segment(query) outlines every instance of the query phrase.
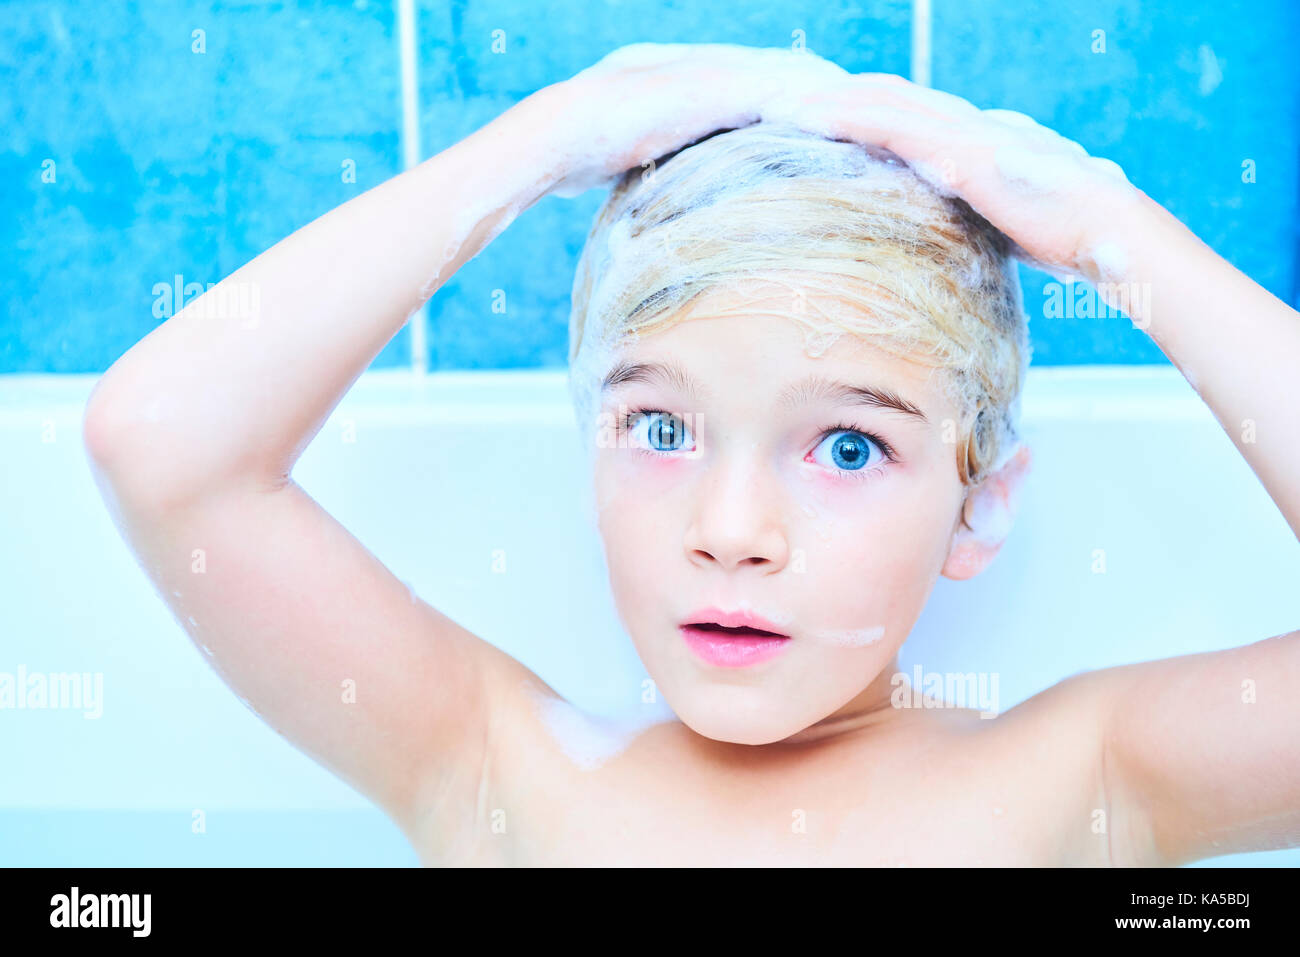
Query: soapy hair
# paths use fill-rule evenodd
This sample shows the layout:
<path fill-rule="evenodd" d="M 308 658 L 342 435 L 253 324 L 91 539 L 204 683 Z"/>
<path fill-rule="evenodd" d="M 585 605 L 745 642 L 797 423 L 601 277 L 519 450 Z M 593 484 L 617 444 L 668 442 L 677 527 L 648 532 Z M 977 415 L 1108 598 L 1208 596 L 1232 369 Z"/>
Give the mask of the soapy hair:
<path fill-rule="evenodd" d="M 803 326 L 806 351 L 817 356 L 843 335 L 859 337 L 881 349 L 937 370 L 961 417 L 953 423 L 958 473 L 964 485 L 975 486 L 1009 459 L 1018 445 L 1019 395 L 1031 352 L 1011 241 L 959 199 L 940 193 L 891 152 L 830 140 L 782 123 L 763 122 L 714 134 L 643 168 L 631 168 L 615 184 L 593 223 L 574 278 L 570 327 L 570 387 L 581 426 L 591 426 L 601 382 L 622 345 L 680 321 L 691 302 L 715 286 L 737 291 L 734 314 L 752 314 L 741 293 L 747 279 L 781 282 L 791 288 L 790 308 L 779 313 Z"/>

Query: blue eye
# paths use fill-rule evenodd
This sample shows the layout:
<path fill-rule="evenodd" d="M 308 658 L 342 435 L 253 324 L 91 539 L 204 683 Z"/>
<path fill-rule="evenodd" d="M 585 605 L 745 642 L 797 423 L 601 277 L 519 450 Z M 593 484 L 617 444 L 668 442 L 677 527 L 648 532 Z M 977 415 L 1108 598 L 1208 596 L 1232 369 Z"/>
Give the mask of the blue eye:
<path fill-rule="evenodd" d="M 683 419 L 679 416 L 659 411 L 635 412 L 628 417 L 628 433 L 630 444 L 656 452 L 671 452 L 685 449 L 689 451 L 687 430 Z"/>
<path fill-rule="evenodd" d="M 877 464 L 886 457 L 879 444 L 860 432 L 848 430 L 842 430 L 828 434 L 812 453 L 813 458 L 818 464 L 829 465 L 845 471 L 857 471 L 869 464 Z M 830 459 L 829 463 L 818 455 L 824 450 Z M 873 458 L 872 452 L 873 448 L 879 453 Z"/>

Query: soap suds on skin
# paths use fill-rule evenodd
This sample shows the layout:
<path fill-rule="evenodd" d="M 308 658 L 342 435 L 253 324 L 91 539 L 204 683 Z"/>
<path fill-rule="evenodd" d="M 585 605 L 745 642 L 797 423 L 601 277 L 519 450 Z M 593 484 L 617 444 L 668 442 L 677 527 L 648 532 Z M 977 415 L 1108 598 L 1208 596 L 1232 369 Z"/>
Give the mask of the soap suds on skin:
<path fill-rule="evenodd" d="M 996 150 L 994 158 L 998 173 L 1010 183 L 1039 192 L 1049 193 L 1063 191 L 1079 174 L 1079 160 L 1075 157 L 1035 151 L 1020 147 L 1002 146 Z"/>
<path fill-rule="evenodd" d="M 759 607 L 746 600 L 741 600 L 733 610 L 749 614 L 764 619 L 777 628 L 786 628 L 794 623 L 794 616 Z"/>
<path fill-rule="evenodd" d="M 1128 252 L 1119 242 L 1111 240 L 1102 242 L 1090 249 L 1083 251 L 1082 258 L 1094 264 L 1098 281 L 1112 283 L 1124 281 L 1128 266 Z"/>
<path fill-rule="evenodd" d="M 572 198 L 590 189 L 612 186 L 623 172 L 609 170 L 617 157 L 625 157 L 631 145 L 645 139 L 649 130 L 672 130 L 687 141 L 717 129 L 742 126 L 783 113 L 773 105 L 778 101 L 798 102 L 800 96 L 843 80 L 852 74 L 833 62 L 812 54 L 783 47 L 753 48 L 732 44 L 634 43 L 617 49 L 573 77 L 573 82 L 589 82 L 597 90 L 604 75 L 632 69 L 649 69 L 685 56 L 692 60 L 711 51 L 718 63 L 728 65 L 710 85 L 695 90 L 690 104 L 667 99 L 659 103 L 642 103 L 639 110 L 629 110 L 624 102 L 593 103 L 586 106 L 587 114 L 600 119 L 597 124 L 576 116 L 574 131 L 560 136 L 558 142 L 574 144 L 556 149 L 547 161 L 566 174 L 550 191 L 560 197 Z M 632 157 L 631 166 L 651 160 L 653 156 Z M 618 94 L 617 83 L 611 83 L 611 98 Z"/>
<path fill-rule="evenodd" d="M 1008 537 L 1014 518 L 1014 512 L 1004 503 L 981 496 L 974 498 L 968 520 L 969 524 L 974 531 L 973 538 L 985 546 L 998 547 Z"/>
<path fill-rule="evenodd" d="M 583 711 L 567 701 L 543 692 L 531 683 L 526 683 L 543 724 L 562 751 L 577 768 L 586 771 L 595 770 L 624 751 L 640 733 L 657 724 L 664 723 L 665 719 L 657 717 L 643 719 L 602 717 Z"/>
<path fill-rule="evenodd" d="M 958 195 L 949 182 L 950 176 L 945 174 L 943 170 L 918 158 L 908 162 L 910 169 L 931 188 L 936 194 L 950 198 L 954 198 Z"/>
<path fill-rule="evenodd" d="M 842 630 L 824 630 L 811 632 L 806 636 L 810 639 L 842 647 L 864 647 L 878 642 L 885 636 L 885 628 L 881 625 L 867 628 Z"/>

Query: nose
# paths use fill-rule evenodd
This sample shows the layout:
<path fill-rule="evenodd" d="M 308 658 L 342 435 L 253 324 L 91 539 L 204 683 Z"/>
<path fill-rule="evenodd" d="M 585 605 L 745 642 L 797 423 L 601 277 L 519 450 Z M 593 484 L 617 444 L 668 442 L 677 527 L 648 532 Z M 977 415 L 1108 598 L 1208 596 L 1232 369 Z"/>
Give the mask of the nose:
<path fill-rule="evenodd" d="M 690 561 L 700 567 L 719 567 L 728 571 L 750 567 L 760 570 L 762 574 L 773 574 L 784 568 L 789 558 L 789 547 L 778 489 L 770 474 L 765 474 L 760 463 L 751 458 L 734 457 L 711 466 L 701 478 L 692 518 L 684 538 L 684 546 Z"/>

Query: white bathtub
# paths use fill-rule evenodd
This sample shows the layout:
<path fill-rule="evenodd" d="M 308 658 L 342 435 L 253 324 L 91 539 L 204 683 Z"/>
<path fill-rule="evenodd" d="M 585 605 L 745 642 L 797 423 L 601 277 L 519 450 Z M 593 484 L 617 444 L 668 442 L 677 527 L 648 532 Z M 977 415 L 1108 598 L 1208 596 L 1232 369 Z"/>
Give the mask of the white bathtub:
<path fill-rule="evenodd" d="M 6 376 L 0 387 L 0 670 L 103 674 L 102 716 L 92 720 L 76 710 L 0 710 L 0 864 L 142 865 L 159 864 L 416 864 L 415 855 L 380 812 L 261 723 L 220 682 L 172 618 L 112 525 L 90 476 L 80 438 L 81 411 L 96 377 Z M 1031 369 L 1024 418 L 1036 460 L 1016 530 L 991 570 L 968 583 L 941 581 L 902 656 L 903 669 L 998 672 L 1001 710 L 1079 670 L 1244 644 L 1296 628 L 1300 549 L 1277 510 L 1198 397 L 1171 367 Z M 594 535 L 584 524 L 575 433 L 561 373 L 456 373 L 415 379 L 406 371 L 363 375 L 302 458 L 294 477 L 423 598 L 518 658 L 581 706 L 612 713 L 636 698 L 643 671 L 613 612 Z M 504 429 L 526 454 L 526 468 L 496 462 L 485 449 Z M 1212 859 L 1206 864 L 1300 864 L 1300 850 Z M 1107 573 L 1092 572 L 1095 549 L 1105 549 Z M 496 549 L 505 549 L 506 573 L 491 570 Z M 204 811 L 206 832 L 192 833 L 193 811 Z"/>

